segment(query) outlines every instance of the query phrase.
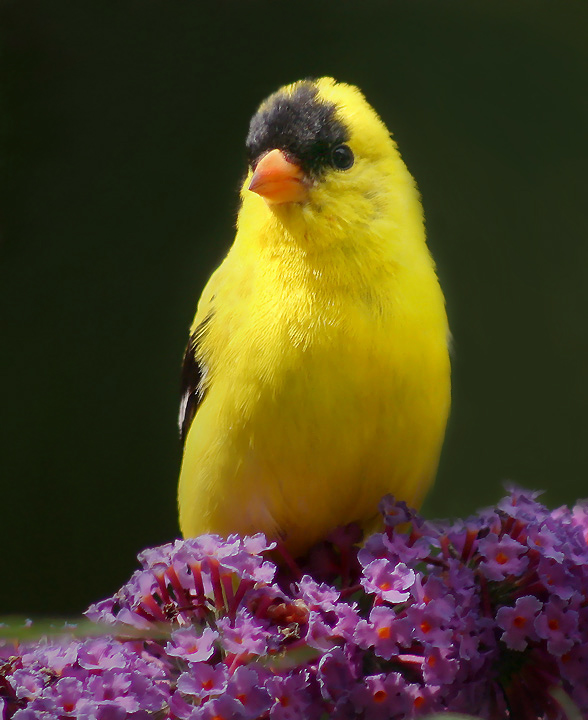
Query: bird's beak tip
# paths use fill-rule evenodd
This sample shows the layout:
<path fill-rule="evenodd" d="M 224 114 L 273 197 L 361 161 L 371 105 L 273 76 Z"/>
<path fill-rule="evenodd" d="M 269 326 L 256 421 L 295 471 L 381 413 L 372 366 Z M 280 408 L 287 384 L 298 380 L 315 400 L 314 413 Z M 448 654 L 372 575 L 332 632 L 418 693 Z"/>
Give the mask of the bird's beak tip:
<path fill-rule="evenodd" d="M 306 177 L 299 165 L 287 159 L 282 150 L 274 149 L 267 153 L 258 163 L 252 176 L 247 189 L 261 196 L 269 204 L 299 203 L 305 201 L 308 197 L 308 189 L 305 181 Z"/>

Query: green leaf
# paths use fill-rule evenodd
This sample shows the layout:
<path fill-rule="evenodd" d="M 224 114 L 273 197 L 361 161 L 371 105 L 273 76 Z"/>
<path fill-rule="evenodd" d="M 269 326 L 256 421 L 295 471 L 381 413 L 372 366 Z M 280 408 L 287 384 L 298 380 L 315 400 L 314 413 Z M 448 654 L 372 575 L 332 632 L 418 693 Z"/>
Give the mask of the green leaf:
<path fill-rule="evenodd" d="M 566 692 L 560 687 L 555 687 L 549 692 L 559 705 L 563 708 L 567 720 L 583 720 L 583 717 L 577 707 Z"/>
<path fill-rule="evenodd" d="M 95 623 L 85 618 L 66 619 L 62 618 L 40 618 L 36 620 L 32 620 L 23 616 L 0 617 L 0 641 L 6 641 L 17 643 L 37 641 L 44 637 L 61 637 L 76 638 L 97 637 L 105 635 L 123 638 L 161 639 L 170 638 L 170 626 L 163 623 L 154 626 L 148 630 L 138 629 L 131 626 L 120 624 L 108 625 Z"/>

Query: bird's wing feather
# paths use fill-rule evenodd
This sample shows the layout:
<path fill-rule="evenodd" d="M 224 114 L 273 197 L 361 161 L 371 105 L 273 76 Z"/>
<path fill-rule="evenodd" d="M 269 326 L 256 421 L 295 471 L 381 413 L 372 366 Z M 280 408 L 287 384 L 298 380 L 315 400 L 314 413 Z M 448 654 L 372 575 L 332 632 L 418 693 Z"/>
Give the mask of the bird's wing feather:
<path fill-rule="evenodd" d="M 213 308 L 209 307 L 207 312 L 202 320 L 198 323 L 198 314 L 193 329 L 190 334 L 187 346 L 184 354 L 181 375 L 181 398 L 178 422 L 181 442 L 185 443 L 186 437 L 195 415 L 206 394 L 207 365 L 199 356 L 198 347 L 207 330 L 208 325 L 214 313 Z"/>
<path fill-rule="evenodd" d="M 203 346 L 215 320 L 217 301 L 218 294 L 223 295 L 225 284 L 225 272 L 222 264 L 211 276 L 202 293 L 190 331 L 189 339 L 184 355 L 181 376 L 181 401 L 178 421 L 182 445 L 184 445 L 187 435 L 197 411 L 205 397 L 211 380 L 210 365 L 210 359 Z"/>

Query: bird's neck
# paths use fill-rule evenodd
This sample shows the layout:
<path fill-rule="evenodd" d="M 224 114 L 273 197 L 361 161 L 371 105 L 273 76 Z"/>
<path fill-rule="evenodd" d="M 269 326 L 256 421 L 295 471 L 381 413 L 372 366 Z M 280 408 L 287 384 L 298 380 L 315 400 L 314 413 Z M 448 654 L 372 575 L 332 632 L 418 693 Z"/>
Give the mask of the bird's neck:
<path fill-rule="evenodd" d="M 431 265 L 431 259 L 426 246 L 420 203 L 414 212 L 396 221 L 373 221 L 369 223 L 349 223 L 325 210 L 320 212 L 297 205 L 281 206 L 271 209 L 259 198 L 245 196 L 239 217 L 237 238 L 235 244 L 245 252 L 265 259 L 264 267 L 272 267 L 287 285 L 293 278 L 308 285 L 321 285 L 328 283 L 330 288 L 352 286 L 360 287 L 373 285 L 381 274 L 401 274 L 404 268 Z"/>

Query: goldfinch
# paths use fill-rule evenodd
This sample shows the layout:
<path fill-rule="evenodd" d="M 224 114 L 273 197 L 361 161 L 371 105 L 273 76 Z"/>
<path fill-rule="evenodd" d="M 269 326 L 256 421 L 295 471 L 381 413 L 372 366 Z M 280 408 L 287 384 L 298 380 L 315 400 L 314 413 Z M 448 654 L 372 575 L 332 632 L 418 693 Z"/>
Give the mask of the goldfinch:
<path fill-rule="evenodd" d="M 242 186 L 235 242 L 205 287 L 196 312 L 184 360 L 180 427 L 184 448 L 178 499 L 182 535 L 264 533 L 297 557 L 337 526 L 355 521 L 371 530 L 378 516 L 377 503 L 388 492 L 418 508 L 435 476 L 450 405 L 450 370 L 445 303 L 426 242 L 419 192 L 384 124 L 356 87 L 325 78 L 295 82 L 277 91 L 262 103 L 251 121 L 246 143 L 249 169 Z"/>

